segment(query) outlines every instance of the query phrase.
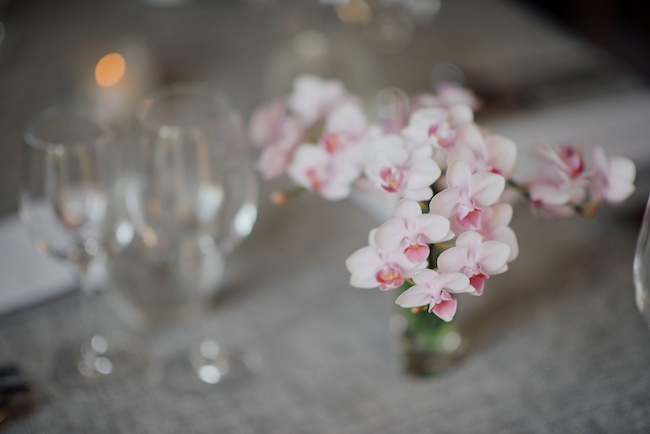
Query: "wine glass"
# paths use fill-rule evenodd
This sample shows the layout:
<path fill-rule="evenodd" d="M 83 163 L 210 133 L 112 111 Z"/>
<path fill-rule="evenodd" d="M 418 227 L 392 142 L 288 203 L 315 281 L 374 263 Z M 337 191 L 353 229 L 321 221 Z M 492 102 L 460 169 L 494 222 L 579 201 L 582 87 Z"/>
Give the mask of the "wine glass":
<path fill-rule="evenodd" d="M 194 321 L 204 318 L 211 293 L 199 284 L 202 268 L 202 259 L 209 255 L 211 267 L 220 267 L 222 273 L 224 260 L 252 230 L 257 214 L 257 178 L 251 164 L 240 118 L 224 97 L 212 92 L 206 84 L 175 84 L 147 96 L 138 103 L 135 115 L 137 144 L 135 162 L 130 189 L 127 193 L 127 205 L 136 229 L 149 249 L 155 250 L 163 261 L 176 264 L 188 274 L 187 287 L 177 289 L 187 296 L 178 308 Z M 189 389 L 193 392 L 209 384 L 219 383 L 232 376 L 235 369 L 245 365 L 246 360 L 239 360 L 212 336 L 194 336 L 195 347 L 185 349 L 170 362 L 165 377 L 167 382 L 176 381 L 174 388 Z M 198 325 L 189 328 L 194 333 Z"/>
<path fill-rule="evenodd" d="M 636 291 L 636 301 L 638 309 L 646 321 L 650 324 L 650 274 L 647 269 L 650 265 L 650 196 L 649 198 L 646 207 L 636 249 L 633 266 L 633 272 Z"/>
<path fill-rule="evenodd" d="M 92 281 L 89 269 L 101 270 L 109 254 L 130 243 L 129 225 L 125 220 L 124 206 L 120 207 L 120 189 L 115 157 L 115 135 L 109 125 L 99 113 L 87 108 L 75 106 L 58 106 L 45 110 L 30 121 L 24 131 L 25 152 L 23 176 L 19 193 L 19 213 L 28 230 L 34 237 L 39 251 L 75 264 L 78 273 L 79 285 L 83 293 L 80 326 L 89 337 L 80 345 L 76 343 L 59 349 L 45 359 L 44 372 L 49 385 L 56 391 L 80 396 L 87 392 L 105 392 L 114 386 L 136 387 L 147 366 L 146 358 L 137 349 L 132 339 L 125 336 L 109 336 L 97 323 L 97 318 L 104 315 L 104 306 L 97 302 L 102 288 Z"/>

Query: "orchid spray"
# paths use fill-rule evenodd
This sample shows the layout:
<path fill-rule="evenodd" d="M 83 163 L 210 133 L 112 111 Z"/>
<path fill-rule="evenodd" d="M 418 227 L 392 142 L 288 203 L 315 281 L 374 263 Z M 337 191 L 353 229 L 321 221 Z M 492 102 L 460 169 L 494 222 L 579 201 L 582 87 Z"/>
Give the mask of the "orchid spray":
<path fill-rule="evenodd" d="M 513 180 L 518 147 L 513 141 L 485 129 L 474 122 L 474 112 L 480 108 L 480 102 L 470 91 L 454 84 L 440 84 L 433 94 L 422 94 L 410 98 L 388 119 L 372 123 L 362 108 L 361 99 L 347 91 L 341 82 L 310 75 L 296 77 L 289 96 L 256 108 L 250 123 L 250 139 L 261 151 L 257 168 L 267 180 L 287 173 L 298 187 L 293 192 L 275 193 L 274 201 L 285 204 L 300 191 L 309 191 L 329 200 L 347 199 L 354 188 L 365 188 L 369 185 L 400 198 L 392 218 L 370 232 L 368 245 L 351 254 L 346 262 L 352 287 L 378 288 L 382 291 L 402 287 L 395 303 L 414 312 L 431 313 L 448 323 L 457 312 L 457 294 L 483 295 L 486 279 L 508 270 L 508 264 L 517 258 L 519 251 L 516 235 L 509 225 L 513 215 L 513 192 L 527 199 L 533 211 L 544 215 L 593 215 L 600 203 L 619 204 L 634 192 L 635 164 L 622 156 L 609 159 L 601 148 L 596 148 L 588 160 L 580 147 L 565 145 L 557 147 L 538 145 L 534 151 L 540 162 L 539 173 L 523 182 Z"/>

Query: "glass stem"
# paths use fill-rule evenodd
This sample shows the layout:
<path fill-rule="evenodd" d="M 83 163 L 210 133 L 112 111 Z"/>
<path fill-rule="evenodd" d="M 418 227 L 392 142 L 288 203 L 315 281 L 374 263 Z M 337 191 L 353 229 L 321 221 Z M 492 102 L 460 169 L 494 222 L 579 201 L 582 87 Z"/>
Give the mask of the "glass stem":
<path fill-rule="evenodd" d="M 100 317 L 100 310 L 99 303 L 102 290 L 93 285 L 89 275 L 89 271 L 91 266 L 91 260 L 82 260 L 77 265 L 77 272 L 79 284 L 82 293 L 80 298 L 81 302 L 80 307 L 80 313 L 82 326 L 85 334 L 90 337 L 84 339 L 80 349 L 79 370 L 83 376 L 92 377 L 109 374 L 112 370 L 112 363 L 107 356 L 108 348 L 108 342 L 103 333 L 99 331 L 98 321 Z"/>
<path fill-rule="evenodd" d="M 201 330 L 201 326 L 207 316 L 208 308 L 208 292 L 203 286 L 202 272 L 203 268 L 200 252 L 193 248 L 186 248 L 180 260 L 184 261 L 188 271 L 190 286 L 190 301 L 192 314 L 187 324 L 188 332 L 195 334 L 192 340 L 196 343 L 192 346 L 191 363 L 194 371 L 202 382 L 210 384 L 218 383 L 230 369 L 229 356 L 213 336 L 206 336 Z M 196 340 L 196 334 L 199 330 L 198 343 Z"/>

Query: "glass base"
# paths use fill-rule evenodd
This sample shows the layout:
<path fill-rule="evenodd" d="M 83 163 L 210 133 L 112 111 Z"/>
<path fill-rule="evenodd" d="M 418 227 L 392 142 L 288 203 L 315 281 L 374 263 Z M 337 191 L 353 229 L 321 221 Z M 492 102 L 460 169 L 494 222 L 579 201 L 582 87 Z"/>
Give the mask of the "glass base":
<path fill-rule="evenodd" d="M 219 346 L 217 342 L 211 339 L 204 339 L 192 352 L 178 352 L 173 355 L 164 366 L 164 385 L 178 400 L 182 404 L 197 405 L 207 395 L 226 388 L 242 386 L 246 384 L 262 370 L 262 361 L 260 355 L 255 351 L 249 348 L 241 350 L 229 348 L 227 350 Z"/>
<path fill-rule="evenodd" d="M 43 375 L 47 388 L 55 394 L 82 401 L 92 401 L 98 399 L 107 399 L 121 396 L 125 393 L 133 393 L 149 385 L 148 369 L 149 365 L 147 358 L 133 343 L 124 341 L 111 341 L 111 345 L 100 335 L 96 335 L 81 345 L 69 345 L 56 350 L 45 358 L 43 364 Z"/>

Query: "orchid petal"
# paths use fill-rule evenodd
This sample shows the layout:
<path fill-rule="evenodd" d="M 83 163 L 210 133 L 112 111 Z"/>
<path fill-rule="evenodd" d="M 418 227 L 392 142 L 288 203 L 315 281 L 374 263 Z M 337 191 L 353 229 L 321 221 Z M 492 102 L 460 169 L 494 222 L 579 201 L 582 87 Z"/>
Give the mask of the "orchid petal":
<path fill-rule="evenodd" d="M 430 285 L 434 284 L 435 280 L 439 273 L 434 270 L 430 269 L 424 269 L 414 274 L 413 277 L 414 282 L 419 285 Z"/>
<path fill-rule="evenodd" d="M 493 227 L 497 227 L 506 226 L 511 222 L 513 214 L 513 208 L 511 204 L 505 203 L 500 203 L 495 205 L 491 208 L 492 212 L 490 221 Z"/>
<path fill-rule="evenodd" d="M 505 178 L 502 176 L 494 173 L 484 172 L 480 172 L 473 175 L 471 181 L 471 188 L 470 195 L 478 203 L 484 206 L 488 206 L 497 202 L 504 190 L 505 186 Z"/>
<path fill-rule="evenodd" d="M 510 227 L 504 226 L 492 231 L 490 235 L 492 240 L 499 241 L 505 243 L 510 249 L 510 254 L 507 261 L 508 263 L 514 261 L 518 256 L 519 252 L 519 248 L 517 238 L 515 233 Z"/>
<path fill-rule="evenodd" d="M 468 183 L 472 175 L 470 168 L 465 162 L 459 160 L 451 163 L 448 167 L 446 177 L 446 181 L 449 187 L 457 187 L 465 185 Z"/>
<path fill-rule="evenodd" d="M 379 285 L 375 278 L 375 274 L 377 270 L 381 265 L 381 261 L 377 252 L 373 247 L 364 247 L 353 253 L 346 261 L 346 267 L 351 274 L 350 283 L 352 286 L 360 288 L 371 288 L 376 287 Z"/>
<path fill-rule="evenodd" d="M 412 165 L 409 169 L 409 176 L 407 182 L 407 189 L 421 189 L 430 186 L 437 181 L 441 174 L 441 170 L 437 163 L 429 156 L 429 159 L 421 160 Z"/>
<path fill-rule="evenodd" d="M 430 213 L 441 215 L 448 218 L 454 214 L 461 199 L 460 191 L 458 187 L 451 187 L 436 194 L 431 200 L 429 205 Z"/>
<path fill-rule="evenodd" d="M 450 292 L 461 292 L 466 291 L 470 283 L 469 278 L 465 274 L 458 272 L 452 272 L 448 273 L 444 273 L 440 274 L 436 277 L 436 283 L 439 288 L 448 290 Z"/>
<path fill-rule="evenodd" d="M 375 234 L 375 244 L 387 252 L 394 252 L 402 250 L 404 247 L 403 241 L 408 237 L 409 233 L 404 223 L 404 220 L 399 218 L 392 218 L 381 225 L 377 230 Z"/>
<path fill-rule="evenodd" d="M 430 248 L 426 245 L 414 244 L 416 245 L 409 245 L 403 252 L 410 262 L 416 263 L 421 262 L 427 259 L 430 253 Z"/>
<path fill-rule="evenodd" d="M 432 189 L 427 187 L 428 188 L 414 189 L 410 189 L 401 191 L 402 196 L 405 198 L 418 201 L 424 201 L 428 200 L 432 197 L 433 193 Z"/>
<path fill-rule="evenodd" d="M 456 246 L 462 247 L 466 247 L 471 250 L 475 249 L 483 242 L 483 238 L 478 232 L 474 231 L 469 231 L 461 234 L 456 241 Z"/>
<path fill-rule="evenodd" d="M 460 272 L 466 267 L 469 261 L 468 257 L 469 251 L 467 247 L 451 247 L 440 254 L 437 261 L 438 268 L 441 273 L 445 273 Z"/>
<path fill-rule="evenodd" d="M 480 264 L 484 271 L 489 275 L 498 274 L 498 271 L 502 270 L 501 272 L 505 271 L 503 269 L 510 255 L 510 249 L 507 244 L 499 241 L 484 241 L 478 249 L 477 252 L 476 262 Z"/>
<path fill-rule="evenodd" d="M 611 203 L 619 203 L 626 199 L 634 192 L 635 188 L 633 183 L 636 176 L 636 168 L 634 163 L 629 159 L 621 157 L 613 157 L 610 162 L 610 176 L 608 180 L 608 187 L 605 193 L 605 199 Z"/>
<path fill-rule="evenodd" d="M 423 306 L 429 304 L 431 297 L 431 292 L 426 286 L 422 285 L 414 285 L 398 297 L 395 302 L 397 304 L 404 308 L 410 308 Z"/>
<path fill-rule="evenodd" d="M 432 309 L 430 307 L 430 313 L 431 311 L 439 317 L 446 322 L 451 321 L 455 315 L 457 308 L 457 302 L 455 298 L 446 292 L 444 290 L 442 293 L 442 301 L 439 303 L 434 305 Z"/>
<path fill-rule="evenodd" d="M 426 214 L 415 217 L 415 230 L 426 237 L 426 241 L 431 244 L 449 240 L 450 223 L 448 219 L 442 216 L 435 214 Z"/>
<path fill-rule="evenodd" d="M 492 166 L 500 172 L 504 176 L 511 176 L 515 168 L 517 153 L 517 148 L 515 143 L 511 140 L 500 136 L 494 135 L 486 138 L 486 145 L 491 155 L 490 160 L 492 162 Z"/>
<path fill-rule="evenodd" d="M 361 134 L 366 127 L 367 123 L 366 117 L 363 111 L 354 103 L 349 102 L 343 104 L 332 111 L 327 120 L 325 131 L 343 132 L 353 134 Z"/>
<path fill-rule="evenodd" d="M 411 200 L 402 200 L 396 205 L 395 212 L 395 216 L 401 218 L 407 218 L 414 217 L 418 216 L 422 214 L 422 209 L 420 205 L 417 201 Z"/>

